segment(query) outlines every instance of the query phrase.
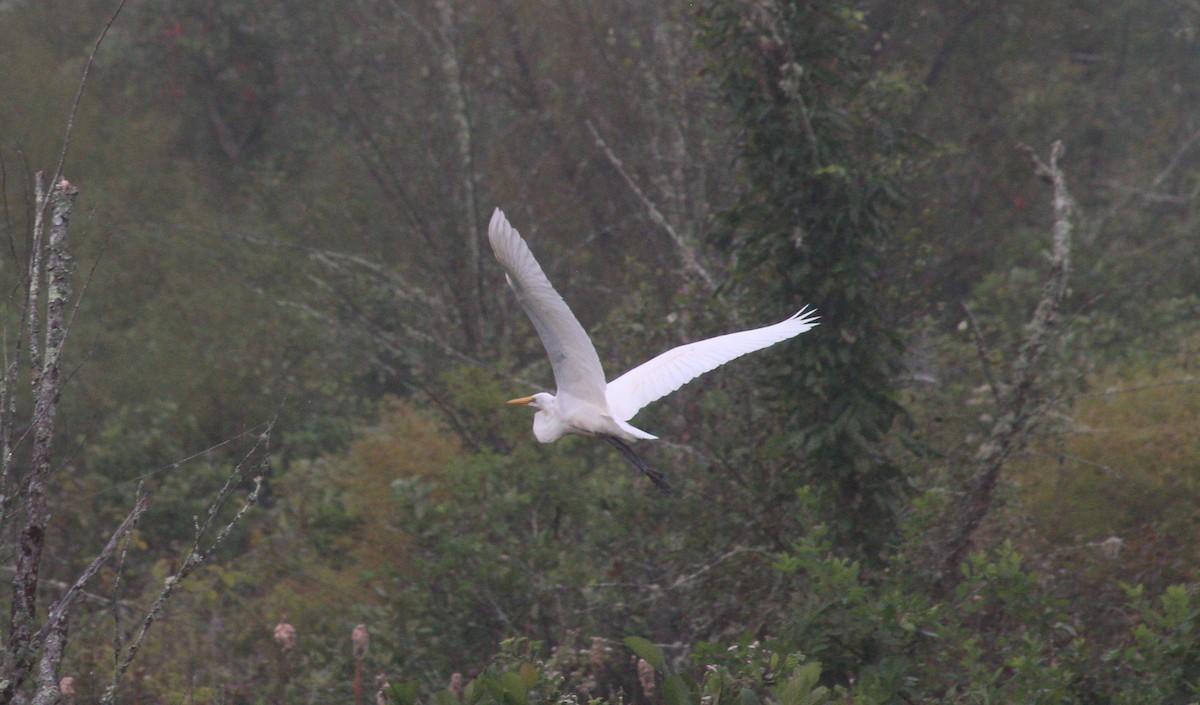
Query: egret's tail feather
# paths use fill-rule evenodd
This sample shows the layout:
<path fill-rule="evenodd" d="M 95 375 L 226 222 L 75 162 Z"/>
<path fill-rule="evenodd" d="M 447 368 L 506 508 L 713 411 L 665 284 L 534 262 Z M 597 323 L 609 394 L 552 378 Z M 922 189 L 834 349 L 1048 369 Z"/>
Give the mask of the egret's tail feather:
<path fill-rule="evenodd" d="M 628 444 L 615 437 L 606 435 L 602 435 L 603 438 L 615 447 L 644 474 L 652 481 L 659 490 L 666 492 L 671 489 L 670 485 L 663 474 L 649 467 L 636 453 Z"/>

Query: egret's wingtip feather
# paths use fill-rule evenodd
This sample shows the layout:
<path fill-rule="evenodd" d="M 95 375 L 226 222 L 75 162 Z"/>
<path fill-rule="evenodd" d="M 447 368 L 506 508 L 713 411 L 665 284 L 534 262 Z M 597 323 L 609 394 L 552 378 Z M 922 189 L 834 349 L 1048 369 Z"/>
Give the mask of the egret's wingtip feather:
<path fill-rule="evenodd" d="M 603 369 L 588 335 L 547 277 L 518 230 L 510 224 L 502 210 L 497 208 L 493 214 L 488 233 L 493 252 L 506 274 L 506 280 L 533 324 L 549 357 L 559 391 L 596 403 L 603 403 L 605 386 Z"/>
<path fill-rule="evenodd" d="M 766 348 L 804 333 L 816 325 L 815 309 L 807 306 L 780 323 L 736 332 L 683 345 L 668 351 L 633 369 L 609 383 L 606 394 L 610 407 L 617 418 L 627 421 L 646 405 L 678 389 L 690 381 L 744 355 Z"/>
<path fill-rule="evenodd" d="M 816 309 L 810 305 L 806 305 L 787 320 L 796 320 L 804 324 L 812 326 L 819 325 L 820 316 L 816 314 Z"/>
<path fill-rule="evenodd" d="M 489 224 L 489 231 L 495 233 L 507 227 L 511 227 L 508 222 L 502 210 L 498 206 L 494 211 Z"/>

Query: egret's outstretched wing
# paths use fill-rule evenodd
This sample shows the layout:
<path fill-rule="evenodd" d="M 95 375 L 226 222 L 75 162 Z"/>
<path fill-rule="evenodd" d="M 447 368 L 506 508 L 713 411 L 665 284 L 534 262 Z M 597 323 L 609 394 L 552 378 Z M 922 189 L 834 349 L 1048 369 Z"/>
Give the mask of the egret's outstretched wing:
<path fill-rule="evenodd" d="M 605 397 L 605 377 L 596 351 L 588 335 L 562 298 L 555 290 L 516 229 L 511 226 L 501 210 L 497 207 L 489 224 L 489 239 L 496 257 L 506 271 L 507 280 L 533 324 L 548 354 L 559 393 L 566 393 L 586 401 L 603 404 Z"/>
<path fill-rule="evenodd" d="M 816 326 L 817 316 L 806 307 L 785 321 L 769 326 L 720 336 L 684 345 L 666 352 L 637 367 L 609 383 L 607 390 L 607 401 L 614 418 L 627 421 L 646 405 L 674 391 L 697 377 L 739 357 L 793 337 Z"/>

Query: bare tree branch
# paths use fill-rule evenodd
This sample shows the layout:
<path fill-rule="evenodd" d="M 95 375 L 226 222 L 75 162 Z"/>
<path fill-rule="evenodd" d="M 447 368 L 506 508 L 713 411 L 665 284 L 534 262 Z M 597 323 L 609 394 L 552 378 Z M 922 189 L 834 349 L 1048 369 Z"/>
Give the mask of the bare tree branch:
<path fill-rule="evenodd" d="M 647 210 L 651 222 L 663 229 L 671 239 L 684 264 L 686 271 L 699 278 L 714 296 L 719 292 L 716 281 L 700 262 L 694 249 L 673 227 L 658 208 L 641 189 L 626 170 L 623 163 L 611 149 L 590 120 L 585 122 L 596 143 L 597 147 L 603 151 L 607 159 Z"/>
<path fill-rule="evenodd" d="M 35 694 L 31 701 L 31 705 L 55 705 L 59 702 L 61 695 L 59 688 L 58 666 L 61 662 L 67 642 L 68 622 L 64 619 L 53 623 L 47 638 L 40 663 Z"/>
<path fill-rule="evenodd" d="M 203 522 L 197 520 L 192 544 L 182 557 L 174 573 L 167 578 L 159 594 L 143 618 L 135 638 L 115 664 L 112 680 L 100 698 L 102 704 L 114 703 L 121 680 L 140 651 L 151 628 L 177 587 L 224 542 L 236 525 L 259 499 L 263 480 L 269 469 L 269 443 L 273 422 L 230 473 L 225 483 L 208 508 Z M 251 468 L 255 471 L 253 486 L 243 505 L 216 535 L 206 547 L 202 545 L 215 523 L 218 513 L 232 496 Z"/>
<path fill-rule="evenodd" d="M 45 190 L 44 173 L 38 172 L 34 179 L 36 210 L 27 274 L 26 287 L 25 315 L 27 328 L 29 363 L 31 370 L 31 385 L 36 394 L 40 381 L 41 368 L 40 331 L 41 319 L 36 313 L 40 298 L 42 273 L 43 243 L 45 229 L 44 220 L 48 200 Z"/>
<path fill-rule="evenodd" d="M 1053 187 L 1054 220 L 1049 272 L 1043 286 L 1043 294 L 1026 329 L 1026 337 L 1010 369 L 1010 380 L 999 395 L 997 416 L 988 435 L 975 453 L 976 473 L 968 483 L 962 506 L 951 521 L 940 549 L 938 587 L 947 591 L 957 580 L 957 567 L 970 544 L 971 538 L 991 508 L 995 488 L 1005 462 L 1019 446 L 1029 429 L 1045 416 L 1052 404 L 1051 396 L 1040 389 L 1046 375 L 1041 374 L 1041 365 L 1046 352 L 1057 335 L 1058 314 L 1067 291 L 1070 268 L 1072 222 L 1075 207 L 1059 164 L 1063 151 L 1062 143 L 1056 141 L 1052 146 L 1049 161 L 1045 162 L 1028 150 L 1036 172 L 1049 180 Z"/>
<path fill-rule="evenodd" d="M 37 686 L 31 704 L 53 705 L 59 701 L 59 666 L 62 660 L 66 643 L 71 609 L 76 599 L 83 594 L 83 588 L 95 575 L 101 566 L 111 558 L 118 544 L 137 522 L 148 506 L 148 497 L 141 495 L 134 508 L 113 534 L 105 546 L 62 597 L 50 608 L 46 623 L 32 640 L 34 650 L 41 647 L 42 655 L 38 671 Z"/>
<path fill-rule="evenodd" d="M 996 403 L 1000 404 L 1001 391 L 992 370 L 988 355 L 987 347 L 983 339 L 981 329 L 975 316 L 968 304 L 964 302 L 962 306 L 967 316 L 976 347 L 976 351 L 981 363 L 981 368 Z"/>
<path fill-rule="evenodd" d="M 1186 195 L 1165 194 L 1158 192 L 1161 185 L 1180 168 L 1184 157 L 1200 142 L 1200 127 L 1190 133 L 1177 148 L 1172 156 L 1147 187 L 1132 187 L 1110 179 L 1105 183 L 1115 190 L 1120 192 L 1124 195 L 1112 205 L 1085 230 L 1084 241 L 1089 243 L 1095 240 L 1106 223 L 1118 214 L 1126 209 L 1136 197 L 1148 202 L 1163 202 L 1181 204 L 1191 202 L 1200 196 L 1200 186 Z"/>
<path fill-rule="evenodd" d="M 45 337 L 40 364 L 33 370 L 36 384 L 33 417 L 34 438 L 31 464 L 26 482 L 25 523 L 19 535 L 16 573 L 13 580 L 9 633 L 6 644 L 4 670 L 6 681 L 0 684 L 0 704 L 10 700 L 32 669 L 37 647 L 32 636 L 36 610 L 37 591 L 45 531 L 49 518 L 46 482 L 51 469 L 52 447 L 60 388 L 61 359 L 65 334 L 65 310 L 70 291 L 70 258 L 67 242 L 67 231 L 77 190 L 64 179 L 54 185 L 49 195 L 51 219 L 46 265 L 47 297 L 45 312 Z M 37 301 L 31 296 L 31 318 L 38 318 Z M 41 276 L 31 269 L 32 278 L 28 286 L 31 291 Z"/>
<path fill-rule="evenodd" d="M 442 69 L 449 95 L 451 116 L 455 129 L 459 166 L 461 170 L 458 197 L 461 201 L 459 225 L 465 249 L 465 257 L 461 260 L 462 279 L 459 285 L 468 288 L 471 294 L 463 297 L 467 351 L 477 353 L 483 343 L 483 323 L 484 281 L 482 265 L 474 158 L 473 133 L 455 38 L 455 26 L 452 7 L 448 0 L 434 0 L 439 17 L 442 52 Z"/>
<path fill-rule="evenodd" d="M 135 608 L 135 604 L 128 601 L 115 601 L 109 596 L 85 589 L 80 591 L 78 597 L 100 605 L 116 606 L 123 610 L 130 610 Z M 71 589 L 74 584 L 65 581 L 46 578 L 42 577 L 39 582 L 40 586 L 46 587 L 65 592 Z M 15 566 L 0 566 L 0 572 L 9 575 L 15 575 Z"/>
<path fill-rule="evenodd" d="M 139 492 L 139 496 L 134 507 L 110 537 L 107 543 L 61 598 L 49 610 L 46 623 L 35 638 L 35 642 L 61 622 L 65 622 L 76 599 L 82 595 L 85 587 L 100 569 L 113 555 L 117 547 L 124 538 L 135 526 L 149 505 L 149 497 Z"/>
<path fill-rule="evenodd" d="M 57 183 L 62 176 L 69 147 L 73 133 L 75 120 L 89 76 L 91 68 L 108 32 L 122 11 L 126 0 L 119 0 L 118 4 L 100 33 L 89 55 L 82 72 L 76 94 L 70 111 L 65 129 L 58 163 L 50 183 Z"/>
<path fill-rule="evenodd" d="M 356 318 L 349 322 L 329 315 L 301 302 L 271 299 L 278 305 L 297 309 L 332 328 L 352 329 L 356 335 L 367 335 L 371 342 L 369 355 L 372 363 L 408 388 L 424 396 L 441 411 L 444 417 L 471 448 L 478 450 L 477 442 L 462 422 L 458 414 L 446 401 L 443 394 L 421 381 L 420 376 L 407 374 L 383 358 L 380 352 L 385 351 L 400 359 L 404 359 L 411 351 L 411 342 L 415 341 L 436 348 L 446 355 L 472 366 L 529 387 L 537 385 L 479 360 L 459 351 L 433 336 L 406 324 L 401 325 L 402 333 L 409 337 L 409 344 L 396 332 L 382 328 L 351 301 L 344 301 Z M 312 282 L 319 287 L 330 287 L 327 283 L 314 278 Z"/>
<path fill-rule="evenodd" d="M 1098 391 L 1081 393 L 1074 396 L 1078 398 L 1113 396 L 1120 394 L 1134 393 L 1150 389 L 1165 387 L 1188 385 L 1200 383 L 1200 377 L 1188 375 L 1181 378 L 1165 381 L 1132 386 L 1128 387 L 1110 388 Z"/>

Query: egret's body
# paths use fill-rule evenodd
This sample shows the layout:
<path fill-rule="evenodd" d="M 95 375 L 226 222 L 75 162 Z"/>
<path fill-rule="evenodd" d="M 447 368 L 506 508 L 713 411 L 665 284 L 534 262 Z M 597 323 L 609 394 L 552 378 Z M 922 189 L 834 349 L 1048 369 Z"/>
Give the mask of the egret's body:
<path fill-rule="evenodd" d="M 527 404 L 537 409 L 533 424 L 534 435 L 541 443 L 550 443 L 569 433 L 604 438 L 617 447 L 661 488 L 668 488 L 662 475 L 648 468 L 624 441 L 651 440 L 658 438 L 627 423 L 644 406 L 672 392 L 693 379 L 736 358 L 793 337 L 816 326 L 816 316 L 806 309 L 775 325 L 720 336 L 673 348 L 608 383 L 593 343 L 560 295 L 556 292 L 524 241 L 498 208 L 489 224 L 489 239 L 494 253 L 506 271 L 506 278 L 541 338 L 551 363 L 557 387 L 555 396 L 544 392 L 509 401 L 508 404 Z"/>

